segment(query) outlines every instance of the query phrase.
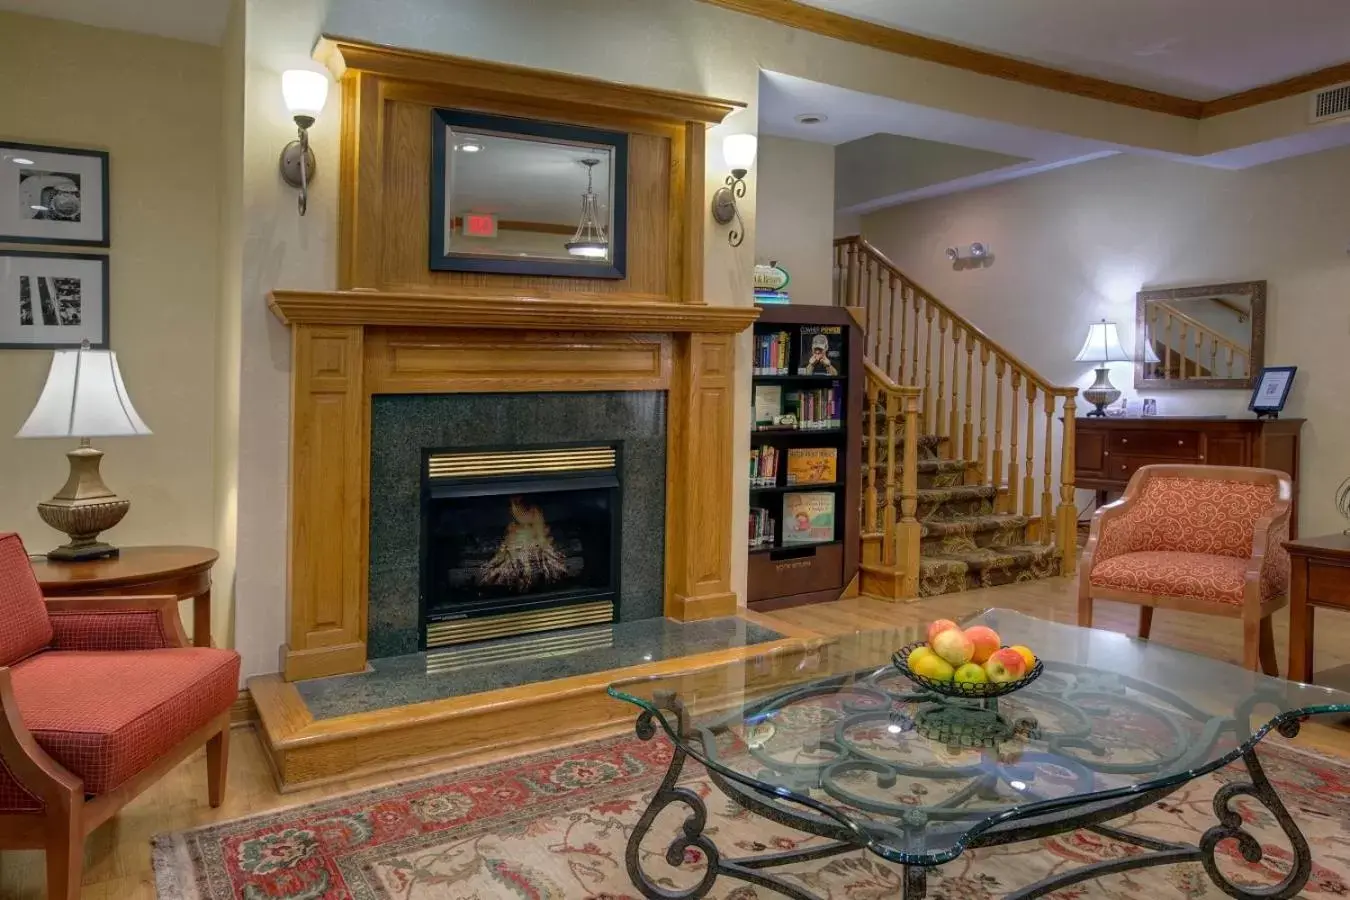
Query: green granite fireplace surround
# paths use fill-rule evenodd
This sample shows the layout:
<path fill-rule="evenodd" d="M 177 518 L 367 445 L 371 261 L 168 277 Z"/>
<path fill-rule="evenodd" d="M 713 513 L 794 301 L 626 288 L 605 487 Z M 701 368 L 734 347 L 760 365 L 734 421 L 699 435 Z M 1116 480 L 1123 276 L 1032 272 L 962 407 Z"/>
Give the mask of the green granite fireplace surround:
<path fill-rule="evenodd" d="M 470 393 L 373 396 L 371 413 L 368 654 L 371 659 L 415 653 L 419 650 L 419 611 L 421 510 L 420 493 L 424 448 L 447 450 L 578 443 L 588 441 L 621 443 L 622 504 L 618 619 L 623 622 L 661 617 L 663 605 L 666 499 L 667 403 L 664 391 L 618 391 L 610 392 Z"/>

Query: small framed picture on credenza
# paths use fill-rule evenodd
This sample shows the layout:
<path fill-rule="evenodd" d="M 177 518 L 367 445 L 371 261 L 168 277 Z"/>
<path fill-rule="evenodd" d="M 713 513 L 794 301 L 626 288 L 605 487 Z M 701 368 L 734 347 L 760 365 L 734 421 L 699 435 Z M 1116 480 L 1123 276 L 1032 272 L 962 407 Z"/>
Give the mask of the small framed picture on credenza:
<path fill-rule="evenodd" d="M 0 349 L 46 349 L 79 348 L 86 339 L 92 348 L 106 349 L 109 341 L 109 258 L 103 255 L 9 250 L 0 249 Z"/>
<path fill-rule="evenodd" d="M 1262 367 L 1248 406 L 1259 418 L 1278 418 L 1278 414 L 1282 411 L 1290 392 L 1297 370 L 1296 366 Z"/>
<path fill-rule="evenodd" d="M 107 152 L 0 141 L 0 242 L 53 244 L 109 247 L 109 156 Z"/>

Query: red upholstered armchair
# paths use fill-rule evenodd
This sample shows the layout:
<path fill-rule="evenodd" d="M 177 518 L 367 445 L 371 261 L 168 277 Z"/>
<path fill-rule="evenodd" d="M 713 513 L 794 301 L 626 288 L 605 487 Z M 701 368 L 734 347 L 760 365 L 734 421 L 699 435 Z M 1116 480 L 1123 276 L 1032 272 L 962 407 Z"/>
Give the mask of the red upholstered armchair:
<path fill-rule="evenodd" d="M 227 776 L 229 709 L 236 698 L 240 663 L 234 651 L 190 647 L 180 626 L 175 597 L 79 598 L 44 600 L 18 535 L 0 534 L 0 849 L 46 849 L 48 898 L 74 900 L 80 896 L 85 836 L 202 744 L 207 746 L 209 804 L 220 805 Z"/>
<path fill-rule="evenodd" d="M 1092 626 L 1094 597 L 1141 604 L 1139 637 L 1148 638 L 1155 606 L 1242 619 L 1245 666 L 1278 676 L 1270 615 L 1287 603 L 1290 563 L 1282 542 L 1288 539 L 1293 485 L 1286 474 L 1268 469 L 1211 466 L 1155 465 L 1140 468 L 1132 477 L 1121 499 L 1097 511 L 1079 569 L 1079 625 Z"/>

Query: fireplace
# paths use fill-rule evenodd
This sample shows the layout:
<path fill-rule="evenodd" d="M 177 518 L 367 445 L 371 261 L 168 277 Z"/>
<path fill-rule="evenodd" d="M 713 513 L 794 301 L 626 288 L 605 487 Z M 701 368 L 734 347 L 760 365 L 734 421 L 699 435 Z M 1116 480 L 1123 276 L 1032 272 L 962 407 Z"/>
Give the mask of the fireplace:
<path fill-rule="evenodd" d="M 615 621 L 619 591 L 621 485 L 620 444 L 459 451 L 425 451 L 423 470 L 420 617 L 422 649 Z"/>

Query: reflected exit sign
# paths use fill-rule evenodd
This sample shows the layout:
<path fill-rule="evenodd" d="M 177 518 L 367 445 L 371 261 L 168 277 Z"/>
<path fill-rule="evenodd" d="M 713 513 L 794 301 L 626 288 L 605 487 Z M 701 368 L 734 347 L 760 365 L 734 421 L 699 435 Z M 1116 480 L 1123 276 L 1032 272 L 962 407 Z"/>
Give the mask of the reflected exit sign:
<path fill-rule="evenodd" d="M 494 238 L 497 234 L 497 221 L 495 215 L 487 214 L 468 214 L 464 217 L 463 230 L 464 234 L 468 236 Z"/>

